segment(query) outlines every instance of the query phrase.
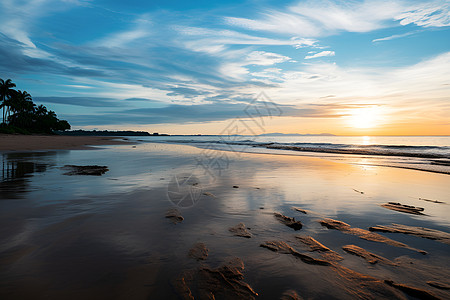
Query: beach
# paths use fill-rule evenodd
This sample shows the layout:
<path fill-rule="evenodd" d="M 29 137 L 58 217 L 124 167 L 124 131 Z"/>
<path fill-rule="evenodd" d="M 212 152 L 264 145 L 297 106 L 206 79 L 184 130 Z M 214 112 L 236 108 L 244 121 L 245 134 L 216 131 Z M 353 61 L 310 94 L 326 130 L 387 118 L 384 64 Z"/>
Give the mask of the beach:
<path fill-rule="evenodd" d="M 214 150 L 182 144 L 157 143 L 150 141 L 111 145 L 116 139 L 100 137 L 29 137 L 22 144 L 12 141 L 17 137 L 1 138 L 3 170 L 0 185 L 0 298 L 5 299 L 42 298 L 53 299 L 207 299 L 213 295 L 218 299 L 295 299 L 434 299 L 450 298 L 450 246 L 447 239 L 450 231 L 450 175 L 399 168 L 352 163 L 348 157 L 341 161 L 318 157 Z M 392 223 L 434 230 L 434 239 L 408 233 L 376 231 L 376 226 L 392 226 Z M 108 171 L 101 176 L 71 175 L 70 166 L 106 166 Z M 390 202 L 424 209 L 413 215 L 381 206 Z M 98 151 L 73 150 L 88 145 L 103 145 Z"/>
<path fill-rule="evenodd" d="M 39 150 L 62 149 L 86 149 L 92 146 L 125 144 L 126 143 L 124 138 L 110 137 L 86 136 L 69 136 L 47 135 L 22 135 L 0 134 L 0 151 L 26 151 Z"/>

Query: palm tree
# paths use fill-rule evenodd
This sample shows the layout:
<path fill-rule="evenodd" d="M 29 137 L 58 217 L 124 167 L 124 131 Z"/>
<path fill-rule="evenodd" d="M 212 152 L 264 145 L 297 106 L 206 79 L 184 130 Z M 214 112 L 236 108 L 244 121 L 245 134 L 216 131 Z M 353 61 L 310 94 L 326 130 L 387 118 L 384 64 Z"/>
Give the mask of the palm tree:
<path fill-rule="evenodd" d="M 5 82 L 3 79 L 0 79 L 0 95 L 2 102 L 2 103 L 0 106 L 1 107 L 3 108 L 3 120 L 2 118 L 4 125 L 6 122 L 6 115 L 5 110 L 7 97 L 8 99 L 12 94 L 14 90 L 12 88 L 17 86 L 11 81 L 13 80 L 9 79 L 8 78 Z"/>
<path fill-rule="evenodd" d="M 43 105 L 39 105 L 36 109 L 35 113 L 36 113 L 37 116 L 43 116 L 47 114 L 47 108 Z"/>
<path fill-rule="evenodd" d="M 10 110 L 15 113 L 28 112 L 32 111 L 33 109 L 34 104 L 33 104 L 31 95 L 27 92 L 18 90 L 17 92 L 13 93 L 13 94 L 8 101 L 6 101 L 7 106 L 9 106 Z"/>
<path fill-rule="evenodd" d="M 32 119 L 33 113 L 34 115 L 35 105 L 32 100 L 31 96 L 28 92 L 24 91 L 23 92 L 19 90 L 19 91 L 13 93 L 13 95 L 7 100 L 5 104 L 9 107 L 9 112 L 13 112 L 12 116 L 8 116 L 8 124 L 10 124 L 21 127 L 28 126 Z"/>

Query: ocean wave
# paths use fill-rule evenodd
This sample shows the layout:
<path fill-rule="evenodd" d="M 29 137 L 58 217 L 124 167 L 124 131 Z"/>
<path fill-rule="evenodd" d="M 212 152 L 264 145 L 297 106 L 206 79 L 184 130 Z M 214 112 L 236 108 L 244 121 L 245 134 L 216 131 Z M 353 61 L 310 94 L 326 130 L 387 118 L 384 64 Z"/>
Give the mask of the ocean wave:
<path fill-rule="evenodd" d="M 335 154 L 346 154 L 376 156 L 386 156 L 409 157 L 436 159 L 450 159 L 450 146 L 412 145 L 367 144 L 367 145 L 362 144 L 319 142 L 288 142 L 275 139 L 267 141 L 257 141 L 244 138 L 241 136 L 207 136 L 184 138 L 178 137 L 165 138 L 160 140 L 149 139 L 148 142 L 178 143 L 196 145 L 200 147 L 213 147 L 223 145 L 234 145 L 243 147 L 234 147 L 233 151 L 242 151 L 247 146 L 258 147 L 267 149 L 286 150 L 304 152 L 326 153 Z"/>
<path fill-rule="evenodd" d="M 395 151 L 392 149 L 405 149 L 397 147 L 375 146 L 356 146 L 352 145 L 350 149 L 348 144 L 344 147 L 314 147 L 302 146 L 280 145 L 267 145 L 266 148 L 270 149 L 289 150 L 293 151 L 314 152 L 342 154 L 370 155 L 385 156 L 398 156 L 409 157 L 432 158 L 449 158 L 450 160 L 450 155 L 444 153 L 430 152 L 423 152 L 423 146 L 421 150 L 420 148 L 421 146 L 414 147 L 412 146 L 408 149 L 412 149 L 414 151 Z M 427 147 L 428 151 L 434 147 Z"/>

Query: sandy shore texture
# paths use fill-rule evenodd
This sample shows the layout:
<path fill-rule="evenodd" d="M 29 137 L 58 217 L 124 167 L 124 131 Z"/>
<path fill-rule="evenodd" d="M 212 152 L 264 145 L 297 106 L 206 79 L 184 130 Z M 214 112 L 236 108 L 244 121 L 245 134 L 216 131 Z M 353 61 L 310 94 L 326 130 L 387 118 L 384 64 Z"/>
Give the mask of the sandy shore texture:
<path fill-rule="evenodd" d="M 46 135 L 20 135 L 0 134 L 0 151 L 23 151 L 42 150 L 65 149 L 69 149 L 73 150 L 80 149 L 88 149 L 92 146 L 107 145 L 114 145 L 125 144 L 129 143 L 125 139 L 118 137 L 90 136 L 68 136 Z"/>
<path fill-rule="evenodd" d="M 364 158 L 354 158 L 355 165 L 313 157 L 230 152 L 202 149 L 185 145 L 141 142 L 104 148 L 96 151 L 77 150 L 6 152 L 1 154 L 0 193 L 0 299 L 259 299 L 450 299 L 450 245 L 444 242 L 450 230 L 448 197 L 450 188 L 448 175 L 406 169 L 361 165 Z M 380 205 L 389 201 L 422 208 L 425 215 L 416 215 L 384 208 Z M 93 165 L 103 168 L 101 175 L 77 172 Z M 79 140 L 109 142 L 108 138 L 83 138 Z M 383 231 L 369 231 L 375 227 Z M 61 137 L 48 137 L 57 140 Z"/>

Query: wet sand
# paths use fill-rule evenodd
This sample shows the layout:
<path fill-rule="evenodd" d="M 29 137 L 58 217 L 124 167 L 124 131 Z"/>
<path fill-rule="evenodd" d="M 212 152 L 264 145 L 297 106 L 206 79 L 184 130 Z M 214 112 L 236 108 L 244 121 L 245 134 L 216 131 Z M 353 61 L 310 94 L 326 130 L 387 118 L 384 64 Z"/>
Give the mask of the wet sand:
<path fill-rule="evenodd" d="M 2 178 L 0 188 L 0 299 L 42 298 L 56 299 L 202 299 L 212 295 L 219 299 L 278 299 L 287 294 L 296 294 L 305 299 L 406 299 L 413 297 L 449 299 L 450 245 L 415 235 L 379 232 L 375 234 L 408 246 L 401 247 L 360 237 L 360 232 L 367 235 L 371 226 L 399 224 L 450 232 L 449 204 L 425 202 L 420 198 L 433 199 L 448 203 L 450 177 L 446 175 L 395 168 L 358 166 L 324 160 L 319 158 L 221 152 L 207 152 L 190 146 L 145 143 L 136 145 L 113 146 L 97 151 L 66 150 L 34 153 L 4 153 Z M 101 176 L 65 175 L 64 165 L 91 165 L 107 166 L 109 170 Z M 399 202 L 424 208 L 425 215 L 414 215 L 386 209 L 379 205 L 388 202 Z M 343 231 L 324 226 L 319 222 L 328 218 L 348 224 Z M 226 156 L 228 164 L 219 170 L 207 161 Z M 302 224 L 302 228 L 290 228 L 275 212 Z M 425 255 L 414 249 L 427 251 Z M 236 231 L 247 233 L 236 236 Z"/>
<path fill-rule="evenodd" d="M 0 151 L 25 151 L 40 150 L 63 149 L 87 149 L 91 146 L 127 144 L 126 141 L 119 137 L 74 136 L 37 135 L 20 135 L 0 134 Z"/>

